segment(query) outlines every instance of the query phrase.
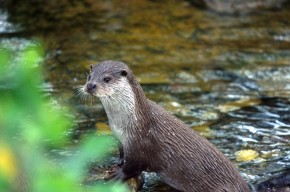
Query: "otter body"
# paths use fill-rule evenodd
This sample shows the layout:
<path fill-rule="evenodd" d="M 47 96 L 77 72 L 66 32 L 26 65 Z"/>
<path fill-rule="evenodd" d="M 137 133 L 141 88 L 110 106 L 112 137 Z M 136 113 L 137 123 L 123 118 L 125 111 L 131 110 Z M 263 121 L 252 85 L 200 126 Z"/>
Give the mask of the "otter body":
<path fill-rule="evenodd" d="M 85 92 L 100 98 L 108 117 L 110 126 L 114 135 L 118 138 L 122 146 L 120 150 L 122 161 L 111 174 L 111 178 L 125 180 L 137 176 L 143 171 L 150 171 L 158 173 L 165 182 L 178 190 L 186 192 L 249 192 L 250 190 L 246 183 L 241 177 L 239 173 L 228 159 L 208 141 L 197 133 L 184 124 L 181 120 L 167 112 L 160 106 L 146 98 L 140 85 L 135 78 L 128 66 L 123 63 L 115 61 L 106 61 L 91 67 L 91 71 L 86 84 L 83 88 Z"/>

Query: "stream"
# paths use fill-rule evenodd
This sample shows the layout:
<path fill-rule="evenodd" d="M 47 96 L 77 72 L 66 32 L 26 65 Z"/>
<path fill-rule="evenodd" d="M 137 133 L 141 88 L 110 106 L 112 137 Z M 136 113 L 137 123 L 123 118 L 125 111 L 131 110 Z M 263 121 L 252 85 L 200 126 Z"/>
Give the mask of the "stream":
<path fill-rule="evenodd" d="M 124 1 L 120 0 L 46 1 L 28 1 L 12 0 L 0 9 L 0 42 L 20 46 L 28 41 L 39 41 L 44 45 L 46 52 L 44 68 L 45 83 L 43 89 L 45 93 L 54 97 L 56 101 L 71 108 L 75 116 L 76 126 L 71 131 L 72 142 L 77 144 L 82 134 L 90 134 L 99 129 L 106 129 L 107 117 L 98 99 L 84 101 L 76 95 L 76 90 L 85 84 L 90 65 L 106 60 L 118 60 L 128 64 L 141 84 L 148 98 L 156 102 L 177 116 L 193 129 L 198 131 L 218 147 L 237 167 L 247 182 L 254 185 L 290 168 L 290 18 L 290 5 L 286 2 L 281 8 L 260 10 L 254 12 L 237 14 L 224 14 L 195 6 L 186 1 L 171 0 L 167 1 L 132 0 Z M 145 181 L 142 192 L 171 191 L 155 174 L 145 174 Z M 236 153 L 243 150 L 252 150 L 258 155 L 252 161 L 238 161 Z M 67 155 L 64 151 L 51 151 L 58 154 Z"/>

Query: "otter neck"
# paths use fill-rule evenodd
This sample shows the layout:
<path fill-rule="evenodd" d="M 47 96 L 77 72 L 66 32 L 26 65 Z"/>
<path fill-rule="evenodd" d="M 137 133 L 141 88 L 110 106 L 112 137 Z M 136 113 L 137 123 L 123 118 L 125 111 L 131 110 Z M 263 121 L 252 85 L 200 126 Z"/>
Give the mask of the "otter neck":
<path fill-rule="evenodd" d="M 142 89 L 139 83 L 138 84 L 135 80 L 133 85 L 131 82 L 127 82 L 128 86 L 121 91 L 116 92 L 112 96 L 100 98 L 108 117 L 109 123 L 113 133 L 121 142 L 124 145 L 134 139 L 138 139 L 139 137 L 143 137 L 147 130 L 149 126 L 146 126 L 149 121 L 144 118 L 148 118 L 148 102 Z"/>

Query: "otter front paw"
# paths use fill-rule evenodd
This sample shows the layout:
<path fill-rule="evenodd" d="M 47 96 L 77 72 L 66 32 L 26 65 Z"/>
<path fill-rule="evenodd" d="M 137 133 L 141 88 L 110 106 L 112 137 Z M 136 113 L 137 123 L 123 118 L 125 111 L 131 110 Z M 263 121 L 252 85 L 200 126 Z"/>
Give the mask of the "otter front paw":
<path fill-rule="evenodd" d="M 107 175 L 108 174 L 104 179 L 107 181 L 110 180 L 120 180 L 124 181 L 126 179 L 126 175 L 124 173 L 122 169 L 123 168 L 117 165 L 116 165 L 112 167 L 107 171 Z"/>

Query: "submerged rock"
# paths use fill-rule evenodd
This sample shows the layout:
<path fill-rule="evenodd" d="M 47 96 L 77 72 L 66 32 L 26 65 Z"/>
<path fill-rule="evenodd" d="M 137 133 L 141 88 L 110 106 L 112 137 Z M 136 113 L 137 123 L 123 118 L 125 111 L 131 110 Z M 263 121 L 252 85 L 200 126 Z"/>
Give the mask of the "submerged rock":
<path fill-rule="evenodd" d="M 236 157 L 236 160 L 241 162 L 254 160 L 255 159 L 259 157 L 259 153 L 257 151 L 250 149 L 246 150 L 242 150 L 238 151 L 235 153 Z"/>
<path fill-rule="evenodd" d="M 215 11 L 223 13 L 238 13 L 249 12 L 262 9 L 277 8 L 281 7 L 283 2 L 284 3 L 288 0 L 191 0 L 189 1 L 194 3 L 194 4 L 206 6 Z"/>

